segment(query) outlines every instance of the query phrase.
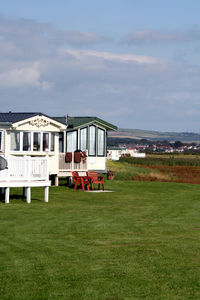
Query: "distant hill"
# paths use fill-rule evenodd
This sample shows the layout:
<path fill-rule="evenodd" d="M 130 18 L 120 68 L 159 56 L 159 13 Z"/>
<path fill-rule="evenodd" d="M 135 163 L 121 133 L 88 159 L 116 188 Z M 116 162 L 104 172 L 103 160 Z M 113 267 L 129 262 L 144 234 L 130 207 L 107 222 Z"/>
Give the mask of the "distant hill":
<path fill-rule="evenodd" d="M 200 143 L 200 134 L 196 133 L 188 132 L 164 132 L 154 131 L 135 129 L 119 129 L 116 131 L 112 131 L 108 133 L 109 138 L 110 138 L 131 139 L 136 140 L 146 139 L 150 141 L 162 141 L 164 140 L 169 141 L 194 142 Z"/>

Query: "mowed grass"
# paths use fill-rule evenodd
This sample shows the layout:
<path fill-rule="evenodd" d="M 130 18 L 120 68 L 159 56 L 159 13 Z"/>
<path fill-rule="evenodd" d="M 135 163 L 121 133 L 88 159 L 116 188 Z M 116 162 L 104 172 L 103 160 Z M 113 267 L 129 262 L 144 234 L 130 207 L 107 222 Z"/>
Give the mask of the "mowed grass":
<path fill-rule="evenodd" d="M 12 189 L 12 198 L 10 204 L 0 203 L 0 217 L 1 221 L 0 232 L 0 299 L 21 299 L 123 299 L 200 299 L 200 223 L 199 219 L 200 197 L 200 187 L 196 185 L 172 183 L 152 182 L 120 181 L 106 181 L 106 189 L 113 190 L 113 193 L 90 193 L 79 191 L 75 191 L 64 186 L 50 188 L 50 203 L 43 202 L 43 188 L 32 188 L 32 203 L 28 204 L 20 198 L 21 191 Z"/>

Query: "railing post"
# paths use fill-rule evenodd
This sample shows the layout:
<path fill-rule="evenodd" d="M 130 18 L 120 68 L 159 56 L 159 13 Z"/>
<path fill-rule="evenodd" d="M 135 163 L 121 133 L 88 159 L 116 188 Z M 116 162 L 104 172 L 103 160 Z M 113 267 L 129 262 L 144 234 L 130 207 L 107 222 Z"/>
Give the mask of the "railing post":
<path fill-rule="evenodd" d="M 26 188 L 27 198 L 27 203 L 31 203 L 31 188 L 29 187 Z"/>
<path fill-rule="evenodd" d="M 31 157 L 29 156 L 27 156 L 28 160 L 28 180 L 30 183 L 31 179 L 32 170 Z M 27 193 L 28 195 L 28 190 Z"/>
<path fill-rule="evenodd" d="M 9 203 L 10 189 L 11 188 L 7 187 L 5 189 L 5 203 L 8 204 Z"/>
<path fill-rule="evenodd" d="M 72 168 L 71 168 L 73 172 L 74 168 L 74 152 L 72 152 Z"/>
<path fill-rule="evenodd" d="M 46 165 L 45 167 L 46 169 L 46 175 L 45 173 L 46 180 L 49 180 L 49 157 L 50 156 L 46 155 L 46 163 L 45 161 Z"/>
<path fill-rule="evenodd" d="M 45 187 L 45 194 L 44 201 L 47 202 L 48 202 L 49 196 L 49 187 L 47 187 L 49 186 Z"/>

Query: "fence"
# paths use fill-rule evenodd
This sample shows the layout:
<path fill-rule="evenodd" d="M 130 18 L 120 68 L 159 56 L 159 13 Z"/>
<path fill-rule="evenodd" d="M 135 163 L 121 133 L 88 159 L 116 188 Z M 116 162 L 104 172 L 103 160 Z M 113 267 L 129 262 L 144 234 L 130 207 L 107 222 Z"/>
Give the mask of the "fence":
<path fill-rule="evenodd" d="M 59 156 L 59 172 L 70 171 L 87 171 L 87 156 L 85 159 L 81 159 L 81 162 L 79 163 L 75 163 L 74 160 L 74 152 L 72 152 L 72 161 L 70 162 L 65 162 L 65 153 L 60 153 Z M 87 152 L 86 153 L 87 155 Z"/>
<path fill-rule="evenodd" d="M 49 180 L 49 158 L 48 156 L 42 157 L 33 157 L 27 156 L 21 157 L 9 156 L 8 156 L 4 158 L 7 160 L 8 164 L 8 168 L 0 171 L 0 182 L 21 181 L 26 181 L 30 182 L 35 181 L 44 181 Z"/>

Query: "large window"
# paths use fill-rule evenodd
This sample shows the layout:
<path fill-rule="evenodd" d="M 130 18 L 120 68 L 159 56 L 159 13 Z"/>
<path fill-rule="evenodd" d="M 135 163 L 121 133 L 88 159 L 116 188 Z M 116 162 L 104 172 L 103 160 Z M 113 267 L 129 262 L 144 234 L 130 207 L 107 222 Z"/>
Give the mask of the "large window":
<path fill-rule="evenodd" d="M 33 151 L 40 151 L 41 149 L 41 133 L 39 132 L 34 132 L 33 135 Z"/>
<path fill-rule="evenodd" d="M 3 151 L 3 133 L 4 132 L 0 131 L 0 151 Z"/>
<path fill-rule="evenodd" d="M 11 132 L 10 137 L 11 141 L 10 146 L 11 151 L 20 151 L 20 132 Z"/>
<path fill-rule="evenodd" d="M 84 151 L 87 149 L 87 128 L 84 128 L 80 130 L 80 148 L 83 152 Z"/>
<path fill-rule="evenodd" d="M 77 131 L 70 131 L 72 132 L 67 132 L 66 135 L 67 144 L 66 151 L 69 152 L 75 152 L 73 151 L 77 150 Z"/>
<path fill-rule="evenodd" d="M 99 156 L 104 156 L 105 150 L 104 152 L 105 146 L 105 131 L 99 128 L 97 130 L 98 139 L 98 143 L 97 154 Z"/>
<path fill-rule="evenodd" d="M 96 155 L 96 127 L 94 126 L 90 126 L 89 129 L 89 150 L 88 148 L 89 152 L 89 155 L 94 156 Z"/>
<path fill-rule="evenodd" d="M 10 133 L 10 150 L 13 151 L 47 151 L 54 152 L 55 150 L 55 133 L 44 132 L 25 132 L 27 131 L 21 132 L 14 131 Z"/>
<path fill-rule="evenodd" d="M 29 132 L 23 132 L 23 151 L 30 151 L 31 149 L 31 133 Z"/>
<path fill-rule="evenodd" d="M 51 141 L 50 146 L 51 144 L 50 151 L 53 152 L 55 151 L 55 133 L 51 133 Z"/>
<path fill-rule="evenodd" d="M 49 147 L 49 133 L 43 133 L 43 149 L 41 150 L 46 151 L 50 150 Z"/>

